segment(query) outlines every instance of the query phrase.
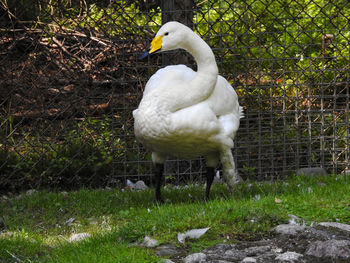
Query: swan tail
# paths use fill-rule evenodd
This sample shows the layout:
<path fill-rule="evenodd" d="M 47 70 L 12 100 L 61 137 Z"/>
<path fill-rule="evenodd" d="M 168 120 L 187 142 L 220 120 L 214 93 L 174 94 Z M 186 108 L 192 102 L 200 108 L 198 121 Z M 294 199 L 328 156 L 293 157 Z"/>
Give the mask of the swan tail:
<path fill-rule="evenodd" d="M 240 106 L 239 109 L 239 117 L 240 119 L 245 117 L 244 114 L 243 107 Z"/>

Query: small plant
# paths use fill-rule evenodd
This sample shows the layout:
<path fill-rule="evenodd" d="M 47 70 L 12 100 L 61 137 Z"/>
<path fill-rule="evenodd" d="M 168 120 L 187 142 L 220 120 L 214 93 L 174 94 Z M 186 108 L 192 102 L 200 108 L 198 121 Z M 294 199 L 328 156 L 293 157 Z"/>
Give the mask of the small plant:
<path fill-rule="evenodd" d="M 242 172 L 246 177 L 247 179 L 251 180 L 255 180 L 256 176 L 256 167 L 250 167 L 243 165 Z"/>
<path fill-rule="evenodd" d="M 108 177 L 114 169 L 113 162 L 118 160 L 124 156 L 123 143 L 116 135 L 113 129 L 111 121 L 107 118 L 99 120 L 89 118 L 78 123 L 63 135 L 60 141 L 41 136 L 34 136 L 31 134 L 26 134 L 24 142 L 14 151 L 10 151 L 3 144 L 0 148 L 0 160 L 4 165 L 0 168 L 3 175 L 0 180 L 0 188 L 24 188 L 41 186 L 73 188 L 83 186 L 99 186 L 103 185 Z"/>

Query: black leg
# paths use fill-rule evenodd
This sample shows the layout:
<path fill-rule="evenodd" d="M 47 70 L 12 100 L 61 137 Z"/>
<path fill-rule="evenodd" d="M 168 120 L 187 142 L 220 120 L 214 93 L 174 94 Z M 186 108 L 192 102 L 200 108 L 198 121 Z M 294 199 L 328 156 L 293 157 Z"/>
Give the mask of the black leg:
<path fill-rule="evenodd" d="M 161 197 L 161 193 L 160 189 L 161 187 L 163 174 L 164 168 L 164 164 L 155 163 L 155 198 L 157 202 L 162 203 L 163 203 L 163 201 Z"/>
<path fill-rule="evenodd" d="M 206 189 L 206 194 L 205 199 L 208 200 L 209 200 L 210 189 L 214 179 L 215 173 L 215 168 L 211 167 L 207 167 L 206 176 L 207 180 Z"/>

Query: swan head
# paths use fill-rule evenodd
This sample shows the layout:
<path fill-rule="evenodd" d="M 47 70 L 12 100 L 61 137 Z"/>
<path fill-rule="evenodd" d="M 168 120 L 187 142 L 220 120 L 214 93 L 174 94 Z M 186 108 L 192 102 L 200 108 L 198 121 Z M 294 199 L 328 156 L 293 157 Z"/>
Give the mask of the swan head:
<path fill-rule="evenodd" d="M 154 38 L 151 43 L 151 47 L 139 58 L 142 59 L 150 54 L 158 52 L 167 51 L 181 48 L 186 49 L 188 37 L 189 33 L 193 33 L 193 31 L 188 27 L 180 23 L 175 21 L 171 21 L 163 25 L 159 30 Z"/>

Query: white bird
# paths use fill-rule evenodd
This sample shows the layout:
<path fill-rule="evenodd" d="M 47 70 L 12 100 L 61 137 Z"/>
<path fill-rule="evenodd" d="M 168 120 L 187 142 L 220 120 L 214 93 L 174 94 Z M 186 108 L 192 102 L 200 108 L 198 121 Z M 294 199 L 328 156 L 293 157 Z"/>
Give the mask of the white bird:
<path fill-rule="evenodd" d="M 231 192 L 233 185 L 241 180 L 236 170 L 231 148 L 235 145 L 233 141 L 243 115 L 242 109 L 239 105 L 237 94 L 227 80 L 218 74 L 218 69 L 213 52 L 206 42 L 185 25 L 175 21 L 166 23 L 162 26 L 151 43 L 151 47 L 142 57 L 160 51 L 165 51 L 177 49 L 184 49 L 193 56 L 197 64 L 197 72 L 184 65 L 171 65 L 157 71 L 148 81 L 144 90 L 142 99 L 137 109 L 133 110 L 135 136 L 145 147 L 152 151 L 152 160 L 155 167 L 156 185 L 155 196 L 157 201 L 162 202 L 160 187 L 166 158 L 170 156 L 189 159 L 204 156 L 206 160 L 207 172 L 206 199 L 209 198 L 210 189 L 215 173 L 215 168 L 220 159 L 222 164 L 224 179 Z"/>

